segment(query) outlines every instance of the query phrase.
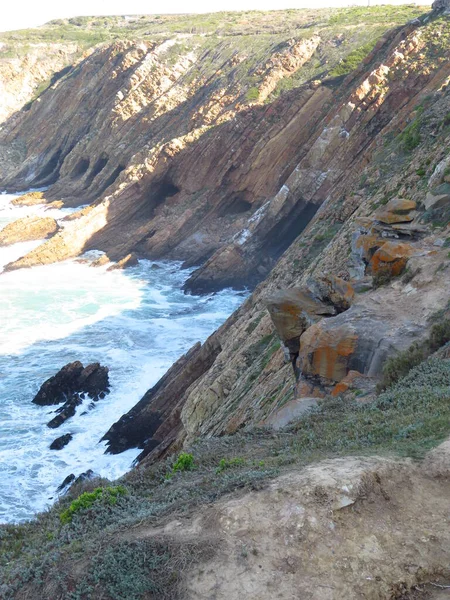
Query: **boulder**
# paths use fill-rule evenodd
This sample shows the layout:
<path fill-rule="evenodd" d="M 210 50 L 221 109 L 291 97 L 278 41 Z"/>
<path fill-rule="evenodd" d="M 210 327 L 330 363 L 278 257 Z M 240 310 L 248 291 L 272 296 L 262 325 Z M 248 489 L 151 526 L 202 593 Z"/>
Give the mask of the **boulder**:
<path fill-rule="evenodd" d="M 374 254 L 370 262 L 370 267 L 373 275 L 385 273 L 391 276 L 397 276 L 401 274 L 405 268 L 408 260 L 414 253 L 414 248 L 410 245 L 406 243 L 393 241 L 389 241 L 384 243 Z"/>
<path fill-rule="evenodd" d="M 412 214 L 416 207 L 416 202 L 410 200 L 399 198 L 394 198 L 388 202 L 385 206 L 379 208 L 373 215 L 376 220 L 386 224 L 390 224 L 410 222 L 414 219 L 414 214 Z"/>
<path fill-rule="evenodd" d="M 137 265 L 139 262 L 137 255 L 134 253 L 130 253 L 116 263 L 110 266 L 107 270 L 110 271 L 119 269 L 123 269 L 129 267 Z"/>
<path fill-rule="evenodd" d="M 67 402 L 75 394 L 88 394 L 92 399 L 97 400 L 109 392 L 109 385 L 108 368 L 102 366 L 98 363 L 93 363 L 84 368 L 81 362 L 77 361 L 66 365 L 54 376 L 44 382 L 32 402 L 42 406 L 59 404 L 62 402 Z"/>
<path fill-rule="evenodd" d="M 292 288 L 291 289 L 281 290 L 268 298 L 266 304 L 269 313 L 277 331 L 278 335 L 291 354 L 291 358 L 298 353 L 300 342 L 300 337 L 305 330 L 313 323 L 323 316 L 328 316 L 336 314 L 336 309 L 332 306 L 326 304 L 317 298 L 313 292 L 308 289 Z"/>
<path fill-rule="evenodd" d="M 414 323 L 405 317 L 400 319 L 390 306 L 386 306 L 384 312 L 378 308 L 378 312 L 374 311 L 369 297 L 367 301 L 369 308 L 364 304 L 355 304 L 347 311 L 329 319 L 323 319 L 306 330 L 301 337 L 297 368 L 305 379 L 315 382 L 333 386 L 341 382 L 348 384 L 347 374 L 352 370 L 366 376 L 373 377 L 380 375 L 386 358 L 397 350 L 402 350 L 410 346 L 413 340 L 418 338 L 423 327 Z"/>
<path fill-rule="evenodd" d="M 58 231 L 59 227 L 55 219 L 48 217 L 28 216 L 10 223 L 0 231 L 0 246 L 5 246 L 21 242 L 45 239 Z"/>
<path fill-rule="evenodd" d="M 302 288 L 292 288 L 278 291 L 267 299 L 266 306 L 280 338 L 289 351 L 292 361 L 296 358 L 300 345 L 300 336 L 309 326 L 323 317 L 335 315 L 348 309 L 354 297 L 354 290 L 350 283 L 332 274 L 329 274 L 308 282 L 308 287 Z"/>
<path fill-rule="evenodd" d="M 73 436 L 71 433 L 67 433 L 57 438 L 51 443 L 50 448 L 50 449 L 55 450 L 60 450 L 66 446 L 73 438 Z"/>

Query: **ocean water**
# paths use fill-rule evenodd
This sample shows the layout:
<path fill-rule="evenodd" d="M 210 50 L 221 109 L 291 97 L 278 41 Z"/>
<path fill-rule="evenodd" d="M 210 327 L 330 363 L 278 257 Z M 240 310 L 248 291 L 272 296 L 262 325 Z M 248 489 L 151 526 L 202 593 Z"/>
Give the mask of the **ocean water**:
<path fill-rule="evenodd" d="M 229 289 L 215 295 L 199 297 L 184 295 L 180 288 L 190 273 L 177 263 L 142 261 L 135 268 L 107 272 L 106 267 L 93 268 L 88 262 L 72 261 L 0 274 L 0 523 L 25 521 L 50 505 L 56 497 L 56 488 L 70 472 L 77 475 L 89 468 L 99 475 L 113 479 L 127 471 L 140 450 L 133 450 L 114 456 L 104 454 L 105 444 L 99 442 L 100 438 L 123 413 L 129 410 L 164 373 L 176 359 L 198 341 L 204 341 L 243 301 L 246 295 Z M 31 402 L 41 384 L 67 363 L 78 359 L 85 364 L 97 361 L 110 368 L 111 393 L 89 410 L 89 398 L 78 409 L 76 415 L 56 430 L 46 426 L 57 407 L 39 407 Z M 21 208 L 10 205 L 14 196 L 2 194 L 0 198 L 0 227 L 27 214 L 49 214 L 59 220 L 72 211 L 68 209 L 47 211 L 43 206 Z M 21 256 L 41 242 L 29 242 L 0 249 L 0 273 L 5 264 Z M 50 451 L 49 446 L 54 439 L 69 432 L 75 436 L 62 451 Z"/>

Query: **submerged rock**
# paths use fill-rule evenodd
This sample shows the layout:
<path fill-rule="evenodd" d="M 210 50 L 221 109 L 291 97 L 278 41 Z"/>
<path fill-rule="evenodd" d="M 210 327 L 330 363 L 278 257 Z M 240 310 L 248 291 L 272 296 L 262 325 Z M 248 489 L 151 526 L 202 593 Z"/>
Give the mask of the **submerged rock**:
<path fill-rule="evenodd" d="M 66 446 L 73 438 L 73 436 L 70 432 L 66 434 L 61 436 L 53 441 L 50 446 L 50 449 L 55 450 L 60 450 Z"/>
<path fill-rule="evenodd" d="M 56 233 L 59 229 L 57 222 L 52 217 L 42 217 L 31 215 L 10 223 L 0 231 L 0 246 L 5 246 L 21 242 L 40 240 L 48 237 Z"/>

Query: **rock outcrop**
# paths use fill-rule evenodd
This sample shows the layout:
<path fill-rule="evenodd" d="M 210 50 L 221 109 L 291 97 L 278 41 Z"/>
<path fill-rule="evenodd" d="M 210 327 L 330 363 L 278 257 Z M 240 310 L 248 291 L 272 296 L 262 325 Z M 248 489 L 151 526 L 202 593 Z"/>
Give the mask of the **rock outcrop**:
<path fill-rule="evenodd" d="M 66 446 L 73 438 L 73 434 L 67 433 L 57 438 L 51 443 L 50 448 L 52 450 L 60 450 Z"/>
<path fill-rule="evenodd" d="M 56 233 L 59 227 L 55 220 L 49 217 L 28 216 L 13 222 L 3 228 L 0 232 L 0 246 L 5 246 L 20 242 L 39 240 L 49 237 Z"/>
<path fill-rule="evenodd" d="M 81 395 L 86 394 L 94 400 L 97 400 L 109 392 L 109 386 L 108 367 L 103 367 L 98 363 L 93 363 L 85 367 L 78 361 L 66 365 L 55 375 L 43 383 L 33 400 L 33 403 L 43 406 L 58 404 L 64 402 L 72 395 L 76 393 Z"/>

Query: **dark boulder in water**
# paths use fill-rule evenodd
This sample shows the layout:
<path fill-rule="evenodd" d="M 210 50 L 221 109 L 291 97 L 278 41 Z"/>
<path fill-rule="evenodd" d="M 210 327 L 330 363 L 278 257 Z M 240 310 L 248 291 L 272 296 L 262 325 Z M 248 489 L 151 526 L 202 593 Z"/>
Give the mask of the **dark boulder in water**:
<path fill-rule="evenodd" d="M 78 360 L 66 365 L 55 375 L 44 382 L 39 391 L 33 400 L 34 403 L 43 406 L 65 403 L 55 411 L 59 413 L 46 425 L 51 428 L 57 428 L 75 413 L 77 408 L 87 396 L 94 401 L 104 398 L 109 392 L 109 369 L 95 362 L 85 367 Z"/>
<path fill-rule="evenodd" d="M 84 402 L 78 394 L 73 394 L 64 404 L 63 406 L 56 410 L 57 414 L 51 421 L 47 423 L 47 426 L 51 428 L 56 428 L 63 424 L 66 420 L 74 415 L 77 407 Z"/>
<path fill-rule="evenodd" d="M 43 383 L 37 394 L 32 402 L 41 406 L 58 404 L 67 400 L 67 396 L 76 390 L 76 383 L 83 370 L 82 362 L 76 361 L 66 365 L 56 374 Z"/>
<path fill-rule="evenodd" d="M 75 361 L 66 365 L 55 375 L 44 382 L 32 402 L 41 406 L 58 404 L 69 401 L 74 394 L 88 394 L 92 399 L 97 400 L 109 392 L 109 385 L 108 368 L 100 365 L 99 363 L 93 363 L 85 367 L 79 361 Z"/>
<path fill-rule="evenodd" d="M 66 494 L 72 486 L 81 482 L 93 479 L 96 477 L 95 473 L 90 469 L 82 473 L 77 477 L 72 473 L 66 477 L 63 481 L 58 487 L 56 491 L 59 493 L 64 491 L 64 494 Z"/>
<path fill-rule="evenodd" d="M 51 443 L 50 448 L 50 449 L 55 450 L 60 450 L 66 446 L 73 438 L 73 436 L 70 432 L 66 434 L 61 436 L 57 438 Z"/>

